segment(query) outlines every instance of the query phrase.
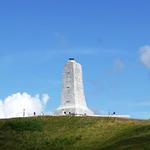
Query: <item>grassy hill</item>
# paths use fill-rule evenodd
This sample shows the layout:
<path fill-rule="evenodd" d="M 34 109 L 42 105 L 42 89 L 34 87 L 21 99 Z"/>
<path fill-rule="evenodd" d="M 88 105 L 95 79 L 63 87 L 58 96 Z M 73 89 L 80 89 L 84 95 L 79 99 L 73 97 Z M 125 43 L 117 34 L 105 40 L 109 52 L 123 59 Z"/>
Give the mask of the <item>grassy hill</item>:
<path fill-rule="evenodd" d="M 110 150 L 122 150 L 126 149 L 131 150 L 150 150 L 150 121 L 145 121 L 126 119 L 109 118 L 87 117 L 71 117 L 68 116 L 64 117 L 41 117 L 23 118 L 0 120 L 0 150 Z"/>

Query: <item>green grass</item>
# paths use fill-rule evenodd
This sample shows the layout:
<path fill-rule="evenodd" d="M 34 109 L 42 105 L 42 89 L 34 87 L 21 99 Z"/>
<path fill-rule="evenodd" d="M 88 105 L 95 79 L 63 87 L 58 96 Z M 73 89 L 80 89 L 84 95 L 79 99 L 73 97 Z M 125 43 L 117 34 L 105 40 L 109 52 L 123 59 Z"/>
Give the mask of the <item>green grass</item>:
<path fill-rule="evenodd" d="M 67 116 L 65 117 L 42 117 L 22 118 L 12 119 L 0 120 L 0 150 L 150 150 L 150 121 L 144 121 L 128 119 L 111 118 L 89 117 L 71 117 Z"/>

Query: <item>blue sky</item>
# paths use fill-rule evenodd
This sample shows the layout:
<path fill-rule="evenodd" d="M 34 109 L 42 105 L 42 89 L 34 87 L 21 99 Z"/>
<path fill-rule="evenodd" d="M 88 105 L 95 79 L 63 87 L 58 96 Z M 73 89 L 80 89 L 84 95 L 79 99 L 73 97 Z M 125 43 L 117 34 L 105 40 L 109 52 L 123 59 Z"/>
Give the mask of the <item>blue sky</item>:
<path fill-rule="evenodd" d="M 62 73 L 64 64 L 69 57 L 74 57 L 83 67 L 83 72 L 85 91 L 87 102 L 90 108 L 97 113 L 106 113 L 115 111 L 119 114 L 127 114 L 134 118 L 150 118 L 150 70 L 150 46 L 150 8 L 150 0 L 73 0 L 0 0 L 0 100 L 16 92 L 26 92 L 32 95 L 39 93 L 48 93 L 51 97 L 45 111 L 52 112 L 59 106 L 60 100 Z M 141 50 L 145 52 L 143 56 Z M 141 62 L 141 56 L 144 57 Z"/>

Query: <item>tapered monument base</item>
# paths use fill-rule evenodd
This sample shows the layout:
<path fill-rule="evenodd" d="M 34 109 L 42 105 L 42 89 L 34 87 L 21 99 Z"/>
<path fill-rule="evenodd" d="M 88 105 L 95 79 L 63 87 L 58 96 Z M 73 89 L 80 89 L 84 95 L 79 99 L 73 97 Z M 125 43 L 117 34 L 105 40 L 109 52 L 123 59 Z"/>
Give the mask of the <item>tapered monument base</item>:
<path fill-rule="evenodd" d="M 55 113 L 55 115 L 68 115 L 83 116 L 93 116 L 94 114 L 91 110 L 87 108 L 83 108 L 79 107 L 78 108 L 70 107 L 69 106 L 67 107 L 63 108 L 65 107 L 61 107 L 57 108 L 57 109 Z"/>

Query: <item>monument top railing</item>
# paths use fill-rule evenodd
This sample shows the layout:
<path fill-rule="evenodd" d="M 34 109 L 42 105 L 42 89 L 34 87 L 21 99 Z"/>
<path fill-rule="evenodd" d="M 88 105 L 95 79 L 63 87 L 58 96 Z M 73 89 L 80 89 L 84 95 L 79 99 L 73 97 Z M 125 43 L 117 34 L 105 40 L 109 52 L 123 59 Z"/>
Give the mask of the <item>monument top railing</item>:
<path fill-rule="evenodd" d="M 69 58 L 69 60 L 76 60 L 73 58 Z"/>

